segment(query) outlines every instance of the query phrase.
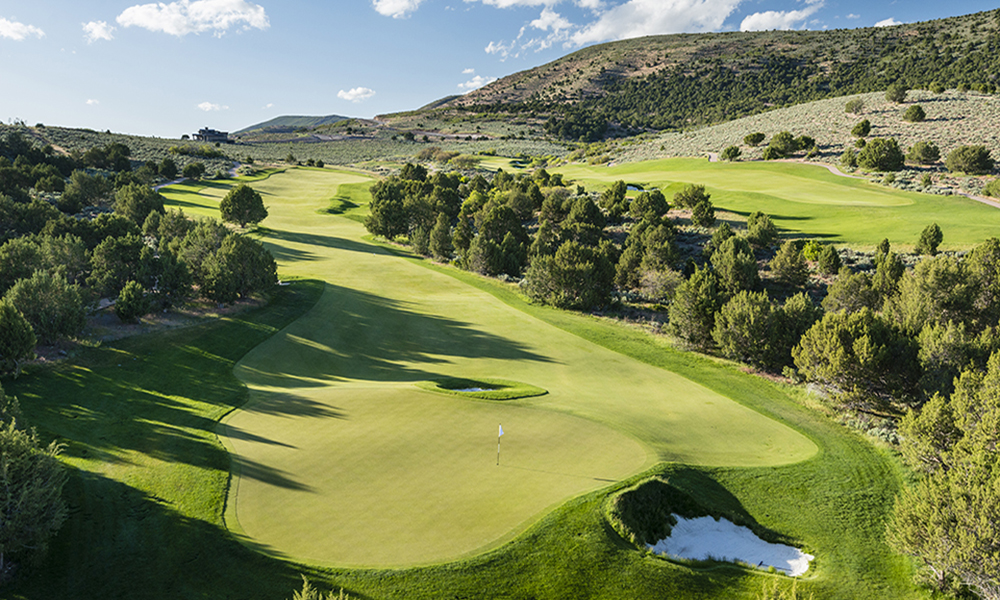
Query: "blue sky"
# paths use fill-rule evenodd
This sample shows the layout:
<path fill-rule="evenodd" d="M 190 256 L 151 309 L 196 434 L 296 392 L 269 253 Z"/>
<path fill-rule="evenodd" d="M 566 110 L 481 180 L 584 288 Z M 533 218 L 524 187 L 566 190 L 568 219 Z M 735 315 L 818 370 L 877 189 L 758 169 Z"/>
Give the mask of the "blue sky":
<path fill-rule="evenodd" d="M 357 0 L 353 1 L 265 0 L 183 0 L 146 4 L 132 0 L 4 0 L 0 5 L 0 120 L 83 127 L 173 138 L 205 126 L 232 131 L 282 114 L 365 116 L 417 108 L 438 98 L 467 91 L 502 76 L 545 63 L 589 44 L 651 34 L 762 29 L 833 29 L 904 23 L 995 9 L 995 1 L 976 0 L 947 2 L 920 0 L 877 2 L 861 0 Z"/>

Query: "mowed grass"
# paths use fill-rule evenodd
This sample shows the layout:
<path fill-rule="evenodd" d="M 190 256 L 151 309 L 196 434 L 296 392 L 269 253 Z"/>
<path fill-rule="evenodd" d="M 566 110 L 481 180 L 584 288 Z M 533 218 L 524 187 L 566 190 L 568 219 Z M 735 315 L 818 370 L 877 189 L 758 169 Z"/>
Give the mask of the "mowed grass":
<path fill-rule="evenodd" d="M 53 436 L 67 443 L 67 460 L 74 467 L 69 488 L 71 519 L 54 542 L 52 553 L 8 594 L 14 598 L 287 598 L 298 584 L 297 571 L 308 573 L 325 590 L 342 588 L 362 598 L 755 598 L 770 576 L 728 566 L 703 572 L 644 555 L 620 539 L 603 518 L 603 505 L 614 491 L 652 473 L 668 473 L 702 502 L 735 504 L 764 526 L 797 541 L 818 558 L 799 590 L 817 598 L 920 598 L 928 596 L 912 585 L 909 562 L 891 553 L 883 540 L 885 518 L 900 482 L 899 470 L 887 455 L 806 407 L 796 392 L 691 353 L 676 352 L 649 334 L 578 314 L 527 304 L 510 286 L 400 255 L 398 251 L 359 241 L 360 229 L 340 238 L 334 227 L 349 222 L 313 211 L 317 232 L 294 233 L 268 220 L 286 251 L 282 277 L 316 262 L 329 262 L 335 285 L 295 282 L 264 310 L 200 327 L 106 344 L 54 369 L 31 369 L 5 388 L 20 397 L 27 417 L 48 439 Z M 429 310 L 391 300 L 391 294 L 353 293 L 343 280 L 358 276 L 354 259 L 345 263 L 314 255 L 307 242 L 353 256 L 377 254 L 465 286 L 476 297 L 524 315 L 518 319 L 576 338 L 576 350 L 603 351 L 642 365 L 631 373 L 677 374 L 703 389 L 706 397 L 735 398 L 760 419 L 762 414 L 804 434 L 819 450 L 805 461 L 766 467 L 777 455 L 744 456 L 742 466 L 724 466 L 721 455 L 701 460 L 701 466 L 661 463 L 618 485 L 594 481 L 595 490 L 543 511 L 540 519 L 494 550 L 447 564 L 401 569 L 316 568 L 274 559 L 234 540 L 221 524 L 230 462 L 213 433 L 221 416 L 238 405 L 249 415 L 270 413 L 273 430 L 261 433 L 237 427 L 230 418 L 228 434 L 232 440 L 291 452 L 303 443 L 286 430 L 321 422 L 353 424 L 348 405 L 377 412 L 379 420 L 390 407 L 375 405 L 383 394 L 408 411 L 407 403 L 421 404 L 420 412 L 449 411 L 454 407 L 423 403 L 423 398 L 460 401 L 454 408 L 483 422 L 495 473 L 495 414 L 472 412 L 495 402 L 459 400 L 417 390 L 410 396 L 412 383 L 438 373 L 452 373 L 454 364 L 519 365 L 536 361 L 516 355 L 546 341 L 530 340 L 512 348 L 518 338 L 504 330 L 476 345 L 484 356 L 460 356 L 450 349 L 455 335 L 486 332 L 478 321 L 452 319 L 446 303 Z M 651 458 L 643 427 L 628 416 L 562 397 L 560 405 L 536 405 L 575 383 L 543 386 L 555 393 L 524 403 L 504 403 L 503 460 L 526 456 L 518 453 L 518 444 L 543 445 L 546 435 L 538 435 L 516 415 L 532 413 L 531 423 L 550 426 L 535 415 L 551 413 L 555 427 L 596 440 L 612 429 L 647 451 L 647 459 L 665 457 L 672 452 L 671 436 L 686 434 L 677 427 L 654 427 L 660 441 Z M 241 476 L 232 482 L 266 481 L 268 487 L 305 495 L 329 483 L 351 494 L 352 481 L 325 482 L 325 469 L 350 470 L 334 456 L 311 473 L 280 468 L 280 457 L 233 456 L 233 467 Z M 336 345 L 314 343 L 314 328 L 340 328 L 341 336 L 369 336 L 389 344 L 396 339 L 378 327 L 386 313 L 409 311 L 390 320 L 408 326 L 405 340 L 443 330 L 438 315 L 451 319 L 428 351 L 416 345 L 372 346 L 366 356 L 341 356 Z M 338 197 L 358 198 L 365 183 L 339 183 L 340 174 L 309 182 L 321 213 Z M 747 423 L 745 438 L 714 432 L 731 457 L 762 446 Z M 257 361 L 246 352 L 281 329 L 287 354 Z M 411 431 L 397 426 L 403 446 L 447 444 L 420 425 Z M 270 402 L 244 404 L 247 396 L 232 366 L 242 355 L 239 371 Z M 379 286 L 409 286 L 384 264 L 370 264 Z M 335 395 L 342 386 L 344 404 L 298 393 L 324 388 Z M 609 397 L 629 412 L 649 402 L 645 398 Z M 328 534 L 337 516 L 325 515 L 314 523 L 315 535 Z M 299 169 L 274 182 L 294 192 Z M 344 308 L 314 302 L 332 294 Z M 547 479 L 569 478 L 581 473 L 551 472 Z M 349 364 L 359 374 L 349 377 L 339 370 Z M 497 372 L 470 373 L 470 378 L 495 377 Z M 510 379 L 536 383 L 533 377 L 508 376 Z M 282 330 L 312 306 L 316 309 Z"/>
<path fill-rule="evenodd" d="M 255 186 L 270 202 L 266 241 L 283 261 L 282 270 L 330 282 L 314 310 L 245 356 L 235 372 L 251 388 L 251 402 L 225 422 L 252 437 L 229 437 L 236 455 L 287 474 L 297 485 L 278 486 L 252 479 L 235 486 L 232 516 L 246 536 L 272 550 L 318 563 L 380 566 L 443 562 L 498 545 L 531 523 L 552 506 L 666 460 L 690 464 L 758 466 L 798 462 L 815 454 L 816 446 L 806 437 L 701 385 L 594 344 L 538 320 L 455 278 L 428 270 L 364 240 L 365 230 L 352 220 L 315 216 L 330 191 L 296 184 L 297 174 L 277 174 Z M 546 396 L 497 404 L 424 392 L 414 383 L 445 377 L 514 379 L 549 390 Z M 496 467 L 495 434 L 503 422 L 509 458 Z M 310 407 L 299 419 L 289 419 L 287 406 Z"/>
<path fill-rule="evenodd" d="M 995 235 L 1000 224 L 1000 210 L 960 196 L 941 196 L 900 191 L 859 180 L 833 175 L 824 166 L 790 163 L 758 162 L 710 163 L 705 159 L 667 159 L 608 167 L 572 165 L 552 170 L 589 188 L 601 189 L 618 180 L 641 185 L 647 189 L 662 188 L 670 201 L 674 192 L 691 183 L 705 185 L 716 208 L 746 215 L 758 210 L 770 215 L 784 234 L 794 237 L 815 237 L 832 243 L 864 248 L 873 247 L 886 237 L 897 248 L 912 249 L 924 227 L 936 222 L 944 232 L 943 250 L 968 249 Z"/>

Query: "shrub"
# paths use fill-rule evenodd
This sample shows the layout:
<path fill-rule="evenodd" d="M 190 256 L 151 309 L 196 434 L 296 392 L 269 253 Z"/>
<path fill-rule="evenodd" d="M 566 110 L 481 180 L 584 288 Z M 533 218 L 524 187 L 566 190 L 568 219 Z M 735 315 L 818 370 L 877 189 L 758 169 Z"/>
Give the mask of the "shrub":
<path fill-rule="evenodd" d="M 864 148 L 867 144 L 866 140 L 863 138 L 859 138 L 855 141 L 854 146 L 859 149 L 860 149 Z"/>
<path fill-rule="evenodd" d="M 744 141 L 747 145 L 755 147 L 762 143 L 766 137 L 764 133 L 756 132 L 748 135 L 744 137 Z"/>
<path fill-rule="evenodd" d="M 819 255 L 818 262 L 818 268 L 821 274 L 833 275 L 837 274 L 842 266 L 840 257 L 834 246 L 828 245 L 823 248 Z"/>
<path fill-rule="evenodd" d="M 794 153 L 800 149 L 799 142 L 789 131 L 783 131 L 774 135 L 769 143 L 768 148 L 773 149 L 780 157 L 784 157 Z"/>
<path fill-rule="evenodd" d="M 888 101 L 899 104 L 905 102 L 909 90 L 907 86 L 900 83 L 891 85 L 887 90 L 885 97 Z"/>
<path fill-rule="evenodd" d="M 693 207 L 691 219 L 693 224 L 702 227 L 712 227 L 715 223 L 716 219 L 714 207 L 708 198 L 699 202 Z"/>
<path fill-rule="evenodd" d="M 114 311 L 121 321 L 129 323 L 135 322 L 150 311 L 150 303 L 146 297 L 144 288 L 138 283 L 134 281 L 129 281 L 118 295 L 116 302 L 114 306 Z"/>
<path fill-rule="evenodd" d="M 673 199 L 675 205 L 684 208 L 692 208 L 701 202 L 709 200 L 711 196 L 706 193 L 704 185 L 689 184 L 681 191 L 674 194 Z"/>
<path fill-rule="evenodd" d="M 774 148 L 769 146 L 764 149 L 762 156 L 762 159 L 766 161 L 769 160 L 774 160 L 778 159 L 783 158 L 783 155 Z"/>
<path fill-rule="evenodd" d="M 942 94 L 945 90 L 945 88 L 940 82 L 936 81 L 930 85 L 930 91 L 935 94 Z"/>
<path fill-rule="evenodd" d="M 770 247 L 778 239 L 778 232 L 770 217 L 766 214 L 760 211 L 756 211 L 747 217 L 747 241 L 754 246 L 760 248 Z"/>
<path fill-rule="evenodd" d="M 946 159 L 945 164 L 949 171 L 966 173 L 972 175 L 978 175 L 990 173 L 994 167 L 994 161 L 990 156 L 990 152 L 985 146 L 979 145 L 962 146 L 950 152 Z"/>
<path fill-rule="evenodd" d="M 842 154 L 840 160 L 840 164 L 845 167 L 850 168 L 855 168 L 858 166 L 857 159 L 857 152 L 855 149 L 848 147 Z"/>
<path fill-rule="evenodd" d="M 17 376 L 20 372 L 20 362 L 34 357 L 34 350 L 37 340 L 29 322 L 25 318 L 10 301 L 5 298 L 0 300 L 0 374 L 13 371 Z"/>
<path fill-rule="evenodd" d="M 894 138 L 876 138 L 866 145 L 858 155 L 858 164 L 862 169 L 877 171 L 898 171 L 902 169 L 904 164 L 904 158 L 903 154 Z"/>
<path fill-rule="evenodd" d="M 933 179 L 930 173 L 924 173 L 921 178 L 921 186 L 924 188 L 928 188 L 932 187 Z"/>
<path fill-rule="evenodd" d="M 932 164 L 940 160 L 940 150 L 933 142 L 921 141 L 912 146 L 906 156 L 907 161 L 925 165 Z"/>
<path fill-rule="evenodd" d="M 12 303 L 31 325 L 40 342 L 44 344 L 50 344 L 56 341 L 59 337 L 76 335 L 83 330 L 85 323 L 85 312 L 78 286 L 69 284 L 62 275 L 54 275 L 45 271 L 37 271 L 30 278 L 20 280 L 12 286 L 4 298 Z"/>
<path fill-rule="evenodd" d="M 854 98 L 845 103 L 845 112 L 853 114 L 861 114 L 864 108 L 864 101 L 860 98 Z"/>
<path fill-rule="evenodd" d="M 866 119 L 859 122 L 852 128 L 851 133 L 854 137 L 864 138 L 868 136 L 871 130 L 871 125 L 870 120 Z"/>
<path fill-rule="evenodd" d="M 788 240 L 783 243 L 775 256 L 769 263 L 770 269 L 778 281 L 791 286 L 802 286 L 808 278 L 808 268 L 805 260 L 795 241 Z"/>
<path fill-rule="evenodd" d="M 984 195 L 991 197 L 1000 197 L 1000 178 L 991 181 L 984 187 L 983 191 Z"/>
<path fill-rule="evenodd" d="M 186 178 L 196 180 L 201 178 L 205 172 L 205 164 L 198 162 L 193 162 L 186 165 L 185 166 L 182 171 L 182 175 Z"/>
<path fill-rule="evenodd" d="M 917 254 L 933 256 L 937 254 L 938 247 L 943 239 L 943 234 L 939 226 L 935 222 L 925 228 L 921 234 L 915 249 Z"/>
<path fill-rule="evenodd" d="M 912 105 L 904 111 L 903 118 L 906 121 L 914 123 L 923 122 L 926 118 L 926 114 L 923 108 L 919 105 Z"/>
<path fill-rule="evenodd" d="M 729 161 L 733 161 L 737 159 L 741 154 L 741 150 L 736 146 L 729 146 L 723 150 L 720 156 L 722 160 Z"/>

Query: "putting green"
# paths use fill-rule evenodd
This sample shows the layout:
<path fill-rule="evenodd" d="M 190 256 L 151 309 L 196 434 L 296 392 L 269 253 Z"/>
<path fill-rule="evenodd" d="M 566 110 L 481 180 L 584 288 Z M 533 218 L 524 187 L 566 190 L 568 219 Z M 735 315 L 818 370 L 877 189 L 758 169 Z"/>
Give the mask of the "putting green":
<path fill-rule="evenodd" d="M 703 159 L 668 159 L 608 167 L 572 165 L 553 170 L 588 187 L 603 187 L 620 179 L 649 188 L 659 187 L 667 191 L 668 200 L 673 193 L 689 183 L 704 184 L 712 195 L 712 202 L 719 208 L 745 215 L 758 210 L 770 215 L 779 227 L 793 234 L 825 238 L 834 243 L 872 247 L 886 237 L 895 245 L 911 249 L 924 228 L 931 223 L 937 222 L 945 234 L 942 248 L 951 249 L 969 248 L 995 235 L 1000 223 L 1000 210 L 960 196 L 941 196 L 901 191 L 860 180 L 834 175 L 821 165 L 763 162 L 710 163 Z"/>
<path fill-rule="evenodd" d="M 235 371 L 250 389 L 250 402 L 227 418 L 220 432 L 233 454 L 236 471 L 226 522 L 253 544 L 269 551 L 319 563 L 358 566 L 394 566 L 447 561 L 499 545 L 527 527 L 554 505 L 665 460 L 701 465 L 759 466 L 793 463 L 813 456 L 817 447 L 802 435 L 696 383 L 593 344 L 510 307 L 492 295 L 364 241 L 365 229 L 352 219 L 320 214 L 337 190 L 364 191 L 357 174 L 297 169 L 254 183 L 269 206 L 266 241 L 279 259 L 281 273 L 321 278 L 328 282 L 324 295 L 309 313 L 247 354 Z M 497 403 L 421 391 L 412 383 L 441 377 L 502 378 L 531 383 L 548 390 L 547 396 Z M 206 187 L 199 198 L 184 197 L 189 206 L 208 211 L 226 190 Z M 496 463 L 497 424 L 504 424 L 500 467 Z"/>

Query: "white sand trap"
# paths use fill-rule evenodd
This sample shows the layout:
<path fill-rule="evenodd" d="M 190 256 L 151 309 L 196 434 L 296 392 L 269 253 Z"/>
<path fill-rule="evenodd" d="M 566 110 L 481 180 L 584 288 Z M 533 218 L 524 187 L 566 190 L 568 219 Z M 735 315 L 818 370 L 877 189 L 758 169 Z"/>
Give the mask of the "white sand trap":
<path fill-rule="evenodd" d="M 452 391 L 463 392 L 479 392 L 496 391 L 491 388 L 483 388 L 473 387 L 471 388 L 466 388 L 454 390 Z"/>
<path fill-rule="evenodd" d="M 770 543 L 760 539 L 748 528 L 736 525 L 725 519 L 716 520 L 710 516 L 688 519 L 674 515 L 678 522 L 672 529 L 670 536 L 648 547 L 654 552 L 678 558 L 700 560 L 740 561 L 763 568 L 773 566 L 791 576 L 798 576 L 804 574 L 815 557 L 793 547 L 781 544 Z"/>

